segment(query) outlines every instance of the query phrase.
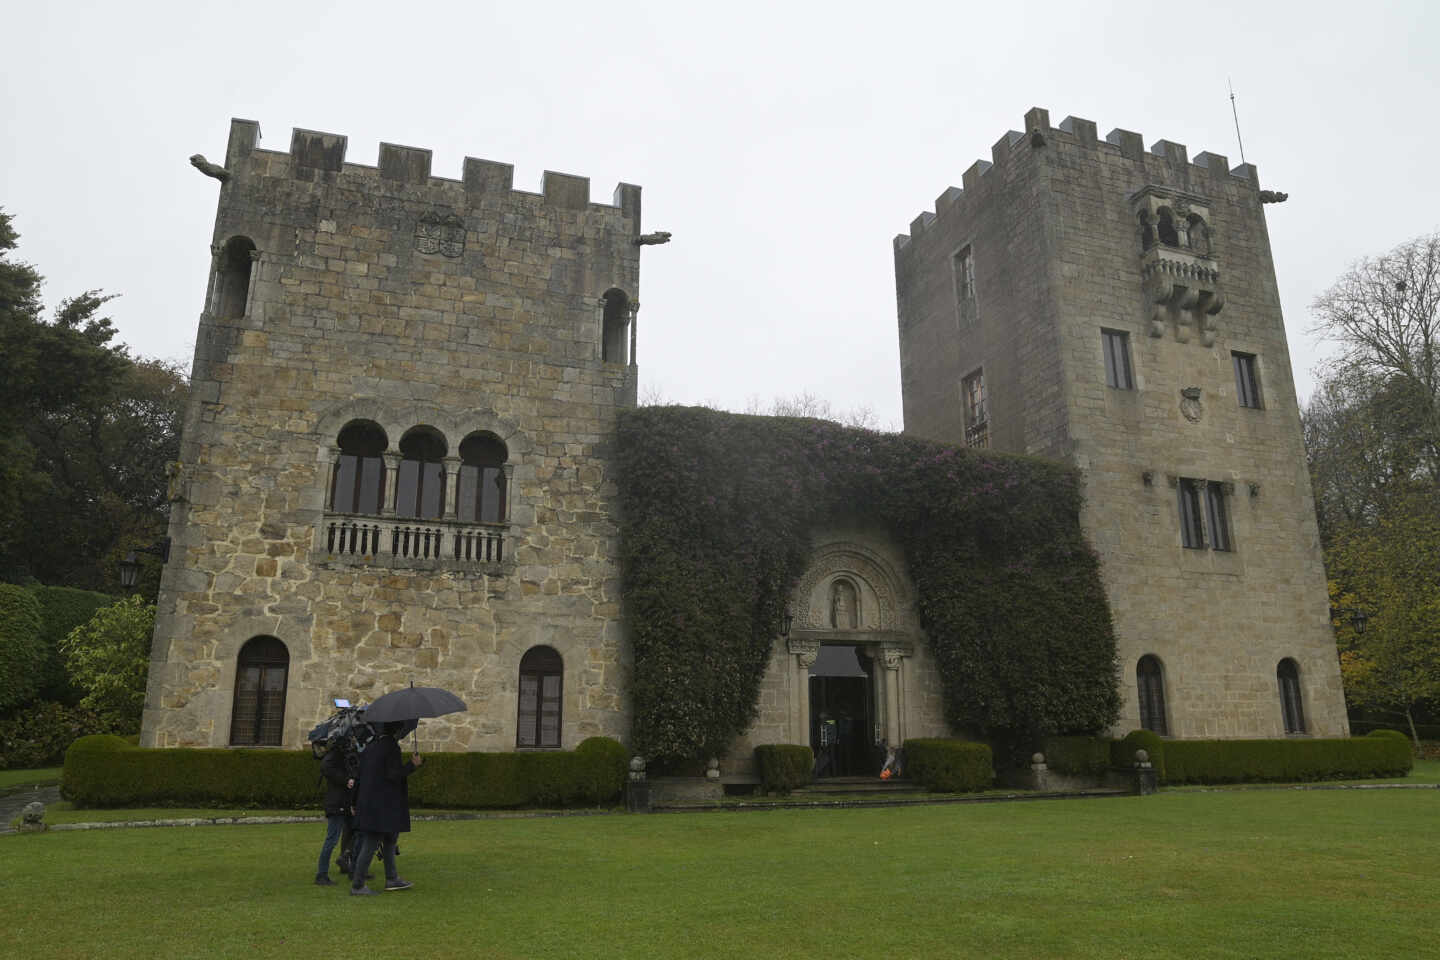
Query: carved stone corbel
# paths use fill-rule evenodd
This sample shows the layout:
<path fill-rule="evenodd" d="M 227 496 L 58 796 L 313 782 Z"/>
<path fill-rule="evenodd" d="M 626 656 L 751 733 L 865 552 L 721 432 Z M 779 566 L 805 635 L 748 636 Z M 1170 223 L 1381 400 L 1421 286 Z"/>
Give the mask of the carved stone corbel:
<path fill-rule="evenodd" d="M 814 665 L 817 659 L 820 646 L 820 641 L 794 638 L 787 640 L 788 653 L 797 656 L 800 666 L 806 669 Z"/>

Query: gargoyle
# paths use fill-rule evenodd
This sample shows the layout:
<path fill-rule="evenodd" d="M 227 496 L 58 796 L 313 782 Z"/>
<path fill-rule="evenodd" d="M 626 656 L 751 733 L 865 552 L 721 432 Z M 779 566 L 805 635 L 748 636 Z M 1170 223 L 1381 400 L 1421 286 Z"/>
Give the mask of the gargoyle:
<path fill-rule="evenodd" d="M 656 245 L 668 243 L 671 238 L 671 233 L 667 231 L 659 231 L 651 233 L 640 235 L 633 240 L 635 245 Z"/>
<path fill-rule="evenodd" d="M 1261 190 L 1259 193 L 1261 204 L 1282 203 L 1288 199 L 1288 194 L 1283 192 L 1268 190 Z"/>
<path fill-rule="evenodd" d="M 214 178 L 223 182 L 229 179 L 231 175 L 229 170 L 220 165 L 209 162 L 203 155 L 197 153 L 189 158 L 190 164 L 207 176 Z"/>

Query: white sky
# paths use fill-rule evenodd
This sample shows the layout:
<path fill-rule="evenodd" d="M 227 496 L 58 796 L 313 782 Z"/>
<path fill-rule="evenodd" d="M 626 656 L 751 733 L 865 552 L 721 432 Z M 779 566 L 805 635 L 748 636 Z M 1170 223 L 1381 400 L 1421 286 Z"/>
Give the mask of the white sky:
<path fill-rule="evenodd" d="M 204 291 L 218 184 L 187 165 L 192 152 L 222 162 L 231 116 L 259 121 L 263 147 L 286 151 L 293 125 L 349 135 L 348 161 L 375 164 L 380 140 L 433 149 L 433 173 L 458 179 L 464 155 L 514 163 L 516 188 L 538 191 L 543 169 L 591 177 L 591 200 L 606 202 L 621 179 L 644 187 L 644 229 L 673 231 L 673 243 L 643 253 L 638 346 L 642 396 L 744 409 L 748 401 L 809 391 L 842 411 L 866 405 L 896 430 L 901 422 L 891 239 L 1035 106 L 1096 121 L 1101 136 L 1116 126 L 1239 160 L 1226 83 L 1233 78 L 1247 159 L 1258 166 L 1263 187 L 1290 192 L 1290 202 L 1266 208 L 1294 366 L 1302 399 L 1325 349 L 1310 333 L 1309 302 L 1354 261 L 1440 227 L 1435 110 L 1440 100 L 1440 5 L 1429 3 L 1019 3 L 650 3 L 397 2 L 93 3 L 35 0 L 8 6 L 0 82 L 0 205 L 16 217 L 21 256 L 46 275 L 46 304 L 95 286 L 124 296 L 109 306 L 123 340 L 139 354 L 189 362 Z"/>

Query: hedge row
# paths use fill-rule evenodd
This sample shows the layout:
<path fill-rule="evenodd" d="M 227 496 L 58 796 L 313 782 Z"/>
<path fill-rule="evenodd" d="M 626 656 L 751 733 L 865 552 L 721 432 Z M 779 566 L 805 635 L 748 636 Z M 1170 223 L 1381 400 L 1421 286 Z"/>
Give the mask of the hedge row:
<path fill-rule="evenodd" d="M 1413 754 L 1408 740 L 1385 735 L 1345 739 L 1199 740 L 1178 740 L 1164 742 L 1164 783 L 1211 783 L 1273 781 L 1283 782 L 1406 776 L 1413 768 Z"/>
<path fill-rule="evenodd" d="M 973 792 L 985 789 L 993 783 L 994 772 L 991 748 L 986 744 L 952 739 L 930 738 L 906 739 L 904 746 L 907 777 L 920 782 L 931 792 Z"/>
<path fill-rule="evenodd" d="M 1074 776 L 1103 776 L 1112 764 L 1112 741 L 1107 738 L 1092 736 L 1053 736 L 1044 738 L 1041 743 L 1041 751 L 1045 757 L 1048 768 L 1058 773 Z"/>
<path fill-rule="evenodd" d="M 62 787 L 64 796 L 79 806 L 223 806 L 289 808 L 315 807 L 320 803 L 319 766 L 309 751 L 250 749 L 146 749 L 132 746 L 121 737 L 100 735 L 78 739 L 66 753 Z M 583 741 L 574 752 L 492 753 L 438 753 L 427 755 L 423 768 L 410 778 L 410 801 L 414 806 L 480 808 L 602 803 L 618 796 L 626 778 L 627 752 L 616 740 L 598 737 Z"/>
<path fill-rule="evenodd" d="M 757 771 L 765 791 L 785 794 L 796 788 L 810 784 L 813 780 L 815 760 L 814 754 L 810 746 L 789 744 L 758 745 L 754 751 Z"/>

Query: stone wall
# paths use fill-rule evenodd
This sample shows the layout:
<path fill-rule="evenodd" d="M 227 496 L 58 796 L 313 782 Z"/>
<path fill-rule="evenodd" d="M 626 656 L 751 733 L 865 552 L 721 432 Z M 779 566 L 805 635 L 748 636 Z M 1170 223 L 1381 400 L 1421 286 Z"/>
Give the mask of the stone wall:
<path fill-rule="evenodd" d="M 1185 146 L 1163 139 L 1145 152 L 1140 135 L 1118 129 L 1099 141 L 1094 123 L 1071 117 L 1055 128 L 1038 108 L 993 148 L 993 163 L 970 168 L 963 191 L 949 191 L 896 242 L 902 362 L 911 369 L 905 400 L 906 430 L 952 442 L 963 438 L 963 409 L 955 385 L 972 369 L 984 365 L 991 397 L 992 441 L 1000 449 L 1068 457 L 1086 472 L 1085 529 L 1100 555 L 1119 641 L 1124 705 L 1117 732 L 1140 726 L 1135 670 L 1140 657 L 1151 654 L 1163 663 L 1170 734 L 1184 737 L 1280 736 L 1284 733 L 1276 670 L 1283 657 L 1299 664 L 1309 734 L 1345 735 L 1348 731 L 1297 405 L 1256 172 L 1249 164 L 1231 170 L 1225 157 L 1203 152 L 1190 164 Z M 1216 483 L 1228 508 L 1232 551 L 1182 547 L 1177 483 L 1186 478 Z M 1157 202 L 1204 214 L 1209 249 L 1197 252 L 1145 245 L 1137 212 Z M 956 330 L 951 257 L 965 242 L 974 245 L 979 318 L 973 330 Z M 1133 370 L 1133 390 L 1107 386 L 1101 329 L 1125 334 Z M 1254 409 L 1238 403 L 1232 352 L 1255 356 L 1263 404 Z"/>
<path fill-rule="evenodd" d="M 453 749 L 513 749 L 516 743 L 517 671 L 522 654 L 537 643 L 554 647 L 564 660 L 563 747 L 595 734 L 623 736 L 629 725 L 609 449 L 617 409 L 635 403 L 634 355 L 601 359 L 606 292 L 632 333 L 639 271 L 640 189 L 622 184 L 612 206 L 590 203 L 584 178 L 547 173 L 541 195 L 512 190 L 510 166 L 467 158 L 461 181 L 430 176 L 430 152 L 382 144 L 378 167 L 345 163 L 345 138 L 297 129 L 288 153 L 258 149 L 258 126 L 233 122 L 214 236 L 215 266 L 200 323 L 170 530 L 174 545 L 162 584 L 142 737 L 145 746 L 228 744 L 239 649 L 254 636 L 275 636 L 290 655 L 282 744 L 297 747 L 337 696 L 365 700 L 409 682 L 452 688 L 470 704 L 470 711 L 421 725 L 422 746 Z M 385 549 L 348 555 L 328 538 L 331 472 L 340 428 L 354 420 L 370 420 L 386 432 L 392 483 L 404 432 L 420 425 L 445 438 L 449 484 L 442 555 L 391 557 Z M 454 475 L 460 441 L 475 431 L 500 437 L 508 451 L 510 522 L 481 531 L 504 542 L 501 555 L 455 560 L 449 540 L 457 532 Z M 254 244 L 247 274 L 233 252 Z M 400 524 L 387 503 L 385 533 Z"/>

